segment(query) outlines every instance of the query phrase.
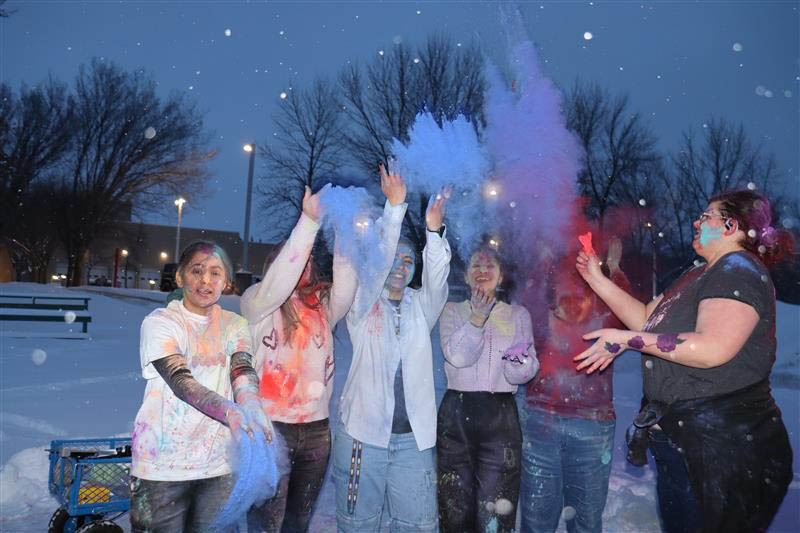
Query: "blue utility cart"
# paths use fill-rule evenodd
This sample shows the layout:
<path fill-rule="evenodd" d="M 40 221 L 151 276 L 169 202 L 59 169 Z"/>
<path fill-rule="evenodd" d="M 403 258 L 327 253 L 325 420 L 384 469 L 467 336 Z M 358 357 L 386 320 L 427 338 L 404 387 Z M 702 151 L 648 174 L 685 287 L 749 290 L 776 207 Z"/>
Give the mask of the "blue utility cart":
<path fill-rule="evenodd" d="M 51 442 L 49 453 L 49 491 L 62 505 L 51 517 L 48 533 L 122 533 L 123 529 L 113 521 L 130 510 L 130 488 L 131 438 L 99 438 L 97 439 L 55 440 Z"/>

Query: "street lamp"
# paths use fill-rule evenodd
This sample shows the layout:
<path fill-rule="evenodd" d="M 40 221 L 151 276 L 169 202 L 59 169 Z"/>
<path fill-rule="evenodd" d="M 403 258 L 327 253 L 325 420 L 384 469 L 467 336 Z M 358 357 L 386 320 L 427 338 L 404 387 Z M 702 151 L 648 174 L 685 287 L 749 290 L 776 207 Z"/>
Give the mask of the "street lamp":
<path fill-rule="evenodd" d="M 248 175 L 246 199 L 245 216 L 244 241 L 243 246 L 242 271 L 249 272 L 249 259 L 248 255 L 249 249 L 251 208 L 252 186 L 254 169 L 254 160 L 256 151 L 256 147 L 255 143 L 248 143 L 243 146 L 243 150 L 249 154 Z"/>
<path fill-rule="evenodd" d="M 122 249 L 121 251 L 121 255 L 126 258 L 125 259 L 125 265 L 124 270 L 125 282 L 124 287 L 127 288 L 128 272 L 128 259 L 129 253 L 127 249 Z"/>
<path fill-rule="evenodd" d="M 162 261 L 166 261 L 168 257 L 168 255 L 166 252 L 162 251 L 160 254 L 160 258 Z"/>
<path fill-rule="evenodd" d="M 186 201 L 183 197 L 179 197 L 173 202 L 177 206 L 178 212 L 178 217 L 176 233 L 175 253 L 174 255 L 175 261 L 179 257 L 180 235 L 181 220 L 182 208 Z"/>

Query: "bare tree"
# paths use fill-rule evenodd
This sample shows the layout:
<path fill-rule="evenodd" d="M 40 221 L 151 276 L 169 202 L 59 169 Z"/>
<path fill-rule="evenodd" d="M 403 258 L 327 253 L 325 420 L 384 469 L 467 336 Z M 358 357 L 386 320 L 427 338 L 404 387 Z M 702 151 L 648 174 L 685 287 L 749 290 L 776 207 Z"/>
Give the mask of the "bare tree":
<path fill-rule="evenodd" d="M 340 72 L 339 82 L 350 127 L 344 130 L 350 156 L 357 168 L 369 176 L 375 176 L 378 162 L 387 162 L 391 156 L 391 145 L 395 139 L 405 142 L 409 140 L 408 133 L 418 113 L 425 111 L 430 112 L 440 124 L 461 114 L 468 116 L 479 131 L 484 125 L 484 95 L 486 83 L 483 73 L 483 56 L 476 45 L 460 46 L 441 34 L 431 35 L 419 49 L 400 43 L 387 50 L 381 50 L 363 67 L 357 64 L 349 64 Z M 410 195 L 408 213 L 410 237 L 420 245 L 424 241 L 424 213 L 427 201 L 426 197 Z"/>
<path fill-rule="evenodd" d="M 44 282 L 45 272 L 56 243 L 53 230 L 56 195 L 49 183 L 64 161 L 72 140 L 72 112 L 68 103 L 66 86 L 51 78 L 32 88 L 23 85 L 17 98 L 7 84 L 0 85 L 0 234 L 16 263 L 15 270 L 29 272 L 34 280 Z"/>
<path fill-rule="evenodd" d="M 82 66 L 75 82 L 74 94 L 70 99 L 75 112 L 75 145 L 70 155 L 69 172 L 61 179 L 60 190 L 67 200 L 58 211 L 58 232 L 68 256 L 68 283 L 76 284 L 82 281 L 81 267 L 85 253 L 100 231 L 115 223 L 123 205 L 130 203 L 136 211 L 165 210 L 168 197 L 179 193 L 186 196 L 199 193 L 207 177 L 206 163 L 215 154 L 206 148 L 209 137 L 203 130 L 202 117 L 193 104 L 176 93 L 163 102 L 156 96 L 154 80 L 142 71 L 127 72 L 112 63 L 94 59 L 88 67 Z"/>
<path fill-rule="evenodd" d="M 259 188 L 262 197 L 261 206 L 269 219 L 277 222 L 277 226 L 273 225 L 274 238 L 283 238 L 288 234 L 302 208 L 302 199 L 305 186 L 316 189 L 321 178 L 329 178 L 337 172 L 342 164 L 344 144 L 342 139 L 341 122 L 342 109 L 336 99 L 335 88 L 329 80 L 317 78 L 309 89 L 295 89 L 288 91 L 286 98 L 281 101 L 278 110 L 273 116 L 274 134 L 262 147 L 261 152 L 268 164 L 268 175 L 262 178 Z"/>
<path fill-rule="evenodd" d="M 10 11 L 1 7 L 0 8 L 0 18 L 7 18 L 12 14 L 16 12 L 16 10 L 12 10 Z M 0 6 L 4 5 L 6 2 L 6 0 L 0 0 Z"/>
<path fill-rule="evenodd" d="M 785 201 L 783 196 L 785 184 L 780 181 L 774 156 L 763 152 L 760 146 L 753 145 L 742 124 L 735 124 L 723 118 L 712 118 L 705 124 L 700 138 L 691 130 L 685 131 L 677 152 L 670 158 L 671 167 L 657 176 L 663 190 L 663 209 L 659 210 L 660 225 L 664 228 L 665 242 L 671 255 L 679 259 L 681 263 L 688 263 L 692 258 L 691 242 L 693 238 L 692 222 L 704 211 L 713 196 L 731 189 L 747 187 L 755 188 L 771 198 L 778 212 Z"/>
<path fill-rule="evenodd" d="M 578 178 L 578 185 L 582 194 L 590 200 L 587 208 L 591 217 L 598 219 L 601 229 L 608 208 L 615 205 L 637 202 L 636 194 L 645 187 L 647 173 L 659 160 L 655 138 L 640 114 L 631 110 L 628 96 L 624 94 L 613 97 L 597 84 L 577 80 L 565 99 L 565 110 L 568 128 L 576 133 L 585 150 L 585 162 Z"/>

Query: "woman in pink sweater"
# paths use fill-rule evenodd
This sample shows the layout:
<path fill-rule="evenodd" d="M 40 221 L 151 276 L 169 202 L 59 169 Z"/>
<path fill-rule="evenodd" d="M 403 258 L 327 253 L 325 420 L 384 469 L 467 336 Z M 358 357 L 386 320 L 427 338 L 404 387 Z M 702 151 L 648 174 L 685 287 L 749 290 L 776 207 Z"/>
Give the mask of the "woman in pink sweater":
<path fill-rule="evenodd" d="M 263 280 L 249 288 L 241 297 L 241 312 L 249 322 L 256 353 L 255 367 L 260 379 L 260 393 L 267 406 L 267 412 L 277 431 L 285 440 L 291 463 L 290 472 L 281 479 L 276 496 L 260 507 L 253 507 L 248 516 L 249 529 L 261 531 L 307 531 L 312 512 L 327 468 L 331 443 L 328 406 L 333 388 L 334 363 L 332 330 L 350 307 L 355 291 L 355 275 L 346 259 L 335 254 L 333 265 L 334 284 L 321 282 L 311 252 L 319 226 L 319 193 L 312 196 L 306 187 L 302 214 L 288 240 L 266 261 Z"/>
<path fill-rule="evenodd" d="M 497 251 L 489 247 L 482 247 L 471 256 L 465 275 L 472 294 L 470 300 L 446 305 L 440 319 L 441 346 L 444 354 L 448 388 L 439 408 L 437 430 L 438 497 L 440 527 L 442 531 L 510 531 L 514 529 L 520 481 L 521 433 L 514 395 L 518 385 L 527 382 L 536 374 L 539 365 L 535 355 L 530 315 L 524 307 L 497 301 L 497 291 L 504 277 Z"/>

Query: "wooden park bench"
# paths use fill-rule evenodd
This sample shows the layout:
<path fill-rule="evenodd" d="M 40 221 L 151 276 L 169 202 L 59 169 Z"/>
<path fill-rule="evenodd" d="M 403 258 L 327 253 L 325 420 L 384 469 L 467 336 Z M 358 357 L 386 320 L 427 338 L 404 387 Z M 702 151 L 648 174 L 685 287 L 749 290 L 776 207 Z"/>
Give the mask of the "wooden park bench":
<path fill-rule="evenodd" d="M 88 311 L 90 298 L 81 296 L 49 296 L 10 294 L 0 294 L 0 321 L 31 322 L 58 322 L 67 323 L 66 312 L 72 312 L 75 316 L 73 322 L 82 323 L 82 335 L 64 334 L 56 332 L 12 332 L 2 331 L 10 336 L 35 336 L 85 338 L 88 331 L 88 323 L 93 320 Z"/>

